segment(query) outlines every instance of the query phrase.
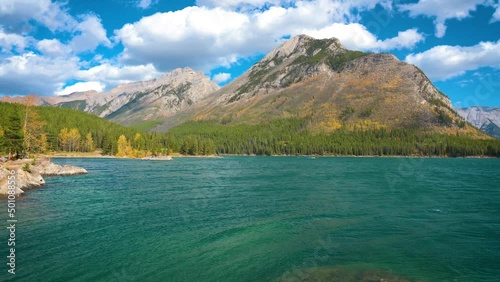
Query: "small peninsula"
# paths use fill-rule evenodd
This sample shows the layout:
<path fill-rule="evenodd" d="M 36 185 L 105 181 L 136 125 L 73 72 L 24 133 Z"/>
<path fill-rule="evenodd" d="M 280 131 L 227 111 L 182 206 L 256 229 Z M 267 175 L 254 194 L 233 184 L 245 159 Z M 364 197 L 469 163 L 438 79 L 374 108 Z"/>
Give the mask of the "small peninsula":
<path fill-rule="evenodd" d="M 16 196 L 23 194 L 26 190 L 40 187 L 46 184 L 45 183 L 44 176 L 52 176 L 75 175 L 87 174 L 88 173 L 86 169 L 79 167 L 67 165 L 62 166 L 51 162 L 50 159 L 41 159 L 37 160 L 31 159 L 22 159 L 24 160 L 8 161 L 0 164 L 0 197 L 6 197 L 8 194 L 8 180 L 10 175 L 15 175 L 15 184 L 16 188 L 15 193 Z M 14 174 L 9 173 L 14 170 Z"/>

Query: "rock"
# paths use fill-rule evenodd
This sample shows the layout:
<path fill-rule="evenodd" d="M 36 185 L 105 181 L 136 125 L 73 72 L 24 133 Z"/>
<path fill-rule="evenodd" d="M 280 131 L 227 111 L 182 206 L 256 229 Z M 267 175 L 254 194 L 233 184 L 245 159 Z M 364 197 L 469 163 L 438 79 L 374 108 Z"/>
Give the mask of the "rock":
<path fill-rule="evenodd" d="M 360 281 L 367 282 L 407 282 L 418 281 L 412 278 L 400 276 L 385 270 L 379 269 L 372 269 L 353 265 L 348 266 L 317 267 L 302 269 L 296 269 L 286 273 L 281 277 L 276 280 L 277 281 L 287 282 L 300 281 L 335 281 L 356 282 Z"/>
<path fill-rule="evenodd" d="M 140 159 L 143 160 L 160 160 L 169 161 L 174 159 L 170 156 L 160 156 L 154 157 L 150 156 L 152 157 L 145 157 Z"/>
<path fill-rule="evenodd" d="M 21 169 L 15 169 L 14 179 L 11 179 L 15 182 L 16 190 L 15 195 L 19 195 L 23 193 L 27 189 L 36 188 L 45 185 L 45 181 L 39 173 L 35 171 L 29 172 L 25 171 Z M 8 177 L 12 175 L 5 167 L 0 167 L 0 195 L 5 197 L 8 193 L 8 184 L 9 180 Z"/>
<path fill-rule="evenodd" d="M 419 129 L 440 132 L 450 128 L 458 129 L 463 119 L 452 110 L 450 99 L 436 88 L 423 72 L 415 66 L 402 62 L 394 55 L 385 53 L 379 54 L 348 50 L 335 38 L 318 40 L 304 35 L 298 35 L 285 42 L 267 55 L 244 74 L 207 97 L 196 107 L 173 116 L 157 127 L 158 131 L 165 130 L 188 120 L 214 120 L 226 124 L 248 123 L 256 124 L 278 118 L 310 118 L 309 129 L 319 132 L 332 132 L 340 127 L 351 128 L 378 128 Z M 481 133 L 472 128 L 472 133 Z"/>
<path fill-rule="evenodd" d="M 42 176 L 43 175 L 49 176 L 50 175 L 75 175 L 86 174 L 88 173 L 84 168 L 67 165 L 63 166 L 52 163 L 48 160 L 44 160 L 38 161 L 35 165 L 31 165 L 34 160 L 19 160 L 14 162 L 10 162 L 0 165 L 0 197 L 6 197 L 8 194 L 9 176 L 12 175 L 8 172 L 11 170 L 15 170 L 15 182 L 16 190 L 15 195 L 17 196 L 23 194 L 26 189 L 28 189 L 40 187 L 46 184 Z M 31 172 L 23 170 L 22 167 L 29 163 Z"/>
<path fill-rule="evenodd" d="M 36 164 L 33 168 L 33 170 L 37 171 L 39 174 L 47 176 L 66 175 L 75 175 L 86 174 L 88 173 L 86 169 L 79 167 L 67 165 L 62 166 L 57 164 L 55 164 L 47 160 L 45 160 Z"/>
<path fill-rule="evenodd" d="M 468 108 L 458 108 L 456 109 L 459 115 L 463 117 L 470 123 L 477 128 L 496 138 L 500 138 L 500 107 L 485 107 L 475 106 Z"/>

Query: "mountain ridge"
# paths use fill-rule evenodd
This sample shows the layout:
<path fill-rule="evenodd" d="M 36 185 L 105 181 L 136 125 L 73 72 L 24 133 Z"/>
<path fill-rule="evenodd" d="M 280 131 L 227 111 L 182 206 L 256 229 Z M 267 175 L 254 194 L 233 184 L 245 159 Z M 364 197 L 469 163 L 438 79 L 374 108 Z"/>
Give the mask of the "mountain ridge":
<path fill-rule="evenodd" d="M 500 107 L 473 106 L 468 108 L 457 108 L 456 111 L 470 123 L 477 128 L 496 138 L 500 138 Z"/>
<path fill-rule="evenodd" d="M 199 71 L 195 71 L 190 68 L 177 68 L 156 79 L 122 84 L 106 92 L 89 91 L 72 93 L 68 95 L 58 96 L 34 96 L 35 102 L 39 105 L 44 105 L 70 108 L 92 113 L 100 117 L 106 118 L 124 125 L 135 125 L 160 119 L 165 118 L 195 104 L 202 98 L 220 88 L 216 83 Z M 10 102 L 21 102 L 22 98 L 3 98 L 2 100 Z"/>
<path fill-rule="evenodd" d="M 446 133 L 482 134 L 470 126 L 453 110 L 450 99 L 436 88 L 423 72 L 415 66 L 399 61 L 394 55 L 386 53 L 366 53 L 348 50 L 336 38 L 319 40 L 304 35 L 300 35 L 292 38 L 272 51 L 242 75 L 230 83 L 206 97 L 196 106 L 171 117 L 159 128 L 166 130 L 187 120 L 213 120 L 223 123 L 259 123 L 273 118 L 306 117 L 311 119 L 310 129 L 321 132 L 332 132 L 340 128 L 418 128 Z"/>
<path fill-rule="evenodd" d="M 153 123 L 149 130 L 166 131 L 175 126 L 191 120 L 213 120 L 220 123 L 247 123 L 256 124 L 278 118 L 307 118 L 309 122 L 307 127 L 314 132 L 332 132 L 342 128 L 350 130 L 363 129 L 414 129 L 451 134 L 466 134 L 482 136 L 480 132 L 468 124 L 452 107 L 450 99 L 436 88 L 424 73 L 417 67 L 400 61 L 391 53 L 367 53 L 349 50 L 336 38 L 318 40 L 306 35 L 298 35 L 288 40 L 270 52 L 241 76 L 221 88 L 201 73 L 188 68 L 174 70 L 155 80 L 137 82 L 121 85 L 105 93 L 88 92 L 74 93 L 67 96 L 46 98 L 42 102 L 49 105 L 73 108 L 93 113 L 124 125 L 137 125 L 143 123 Z"/>

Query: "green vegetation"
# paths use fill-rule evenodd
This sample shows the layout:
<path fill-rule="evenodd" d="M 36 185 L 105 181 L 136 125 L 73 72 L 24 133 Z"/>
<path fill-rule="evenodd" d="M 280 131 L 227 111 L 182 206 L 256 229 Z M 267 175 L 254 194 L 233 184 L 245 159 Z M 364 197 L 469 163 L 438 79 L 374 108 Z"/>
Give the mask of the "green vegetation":
<path fill-rule="evenodd" d="M 265 68 L 258 70 L 257 71 L 254 67 L 249 74 L 249 82 L 241 86 L 237 89 L 237 94 L 236 94 L 227 102 L 230 103 L 239 100 L 242 94 L 247 93 L 254 89 L 254 88 L 260 84 L 265 75 L 269 73 L 270 70 Z"/>
<path fill-rule="evenodd" d="M 27 172 L 30 173 L 31 173 L 31 168 L 29 163 L 26 163 L 22 168 L 22 170 Z"/>
<path fill-rule="evenodd" d="M 147 93 L 138 93 L 134 98 L 121 107 L 116 111 L 106 116 L 107 119 L 112 119 L 120 115 L 124 114 L 129 111 L 133 111 L 139 104 L 140 103 L 140 99 L 147 95 Z"/>
<path fill-rule="evenodd" d="M 414 130 L 403 130 L 399 129 L 389 130 L 385 129 L 361 130 L 350 131 L 342 129 L 330 134 L 313 134 L 307 130 L 308 119 L 276 119 L 267 123 L 255 125 L 241 124 L 223 125 L 213 121 L 194 121 L 172 128 L 168 133 L 177 140 L 181 140 L 187 136 L 201 140 L 214 140 L 217 154 L 294 155 L 370 155 L 389 156 L 393 155 L 412 156 L 448 156 L 452 157 L 471 156 L 491 156 L 500 157 L 500 140 L 477 140 L 464 136 L 445 135 L 433 133 L 428 134 Z"/>
<path fill-rule="evenodd" d="M 0 111 L 2 115 L 0 122 L 0 153 L 10 154 L 14 159 L 30 153 L 42 153 L 58 151 L 75 152 L 91 152 L 98 150 L 105 154 L 116 155 L 118 151 L 117 141 L 122 134 L 128 140 L 132 140 L 131 145 L 134 149 L 130 151 L 136 156 L 148 154 L 154 155 L 165 154 L 173 146 L 169 136 L 165 134 L 149 134 L 143 133 L 136 129 L 124 127 L 90 114 L 66 108 L 43 107 L 27 107 L 21 104 L 13 104 L 0 102 Z M 27 145 L 27 136 L 24 132 L 29 133 L 33 131 L 33 140 L 29 141 L 30 149 Z M 25 114 L 27 110 L 33 113 L 29 115 Z M 36 118 L 26 119 L 31 116 Z"/>
<path fill-rule="evenodd" d="M 314 134 L 309 130 L 312 120 L 305 118 L 275 119 L 269 122 L 253 125 L 232 123 L 229 118 L 222 123 L 214 121 L 192 121 L 173 128 L 167 133 L 144 133 L 135 128 L 129 128 L 118 125 L 93 115 L 70 109 L 45 107 L 29 107 L 19 104 L 0 103 L 0 111 L 2 115 L 0 122 L 0 153 L 11 153 L 15 158 L 30 153 L 38 153 L 58 151 L 77 152 L 91 152 L 98 150 L 105 154 L 134 157 L 149 155 L 164 155 L 176 152 L 189 155 L 232 154 L 280 155 L 369 155 L 390 156 L 394 155 L 411 156 L 448 156 L 452 157 L 473 156 L 491 156 L 500 157 L 500 140 L 478 140 L 468 136 L 448 135 L 405 129 L 391 129 L 347 130 L 345 126 L 332 133 Z M 341 115 L 347 118 L 357 113 L 351 108 L 346 108 Z M 38 137 L 27 143 L 24 132 Z M 363 116 L 368 115 L 369 108 L 358 114 Z M 448 122 L 443 115 L 443 123 Z M 30 144 L 29 150 L 26 144 Z"/>
<path fill-rule="evenodd" d="M 346 121 L 354 114 L 355 110 L 351 107 L 346 107 L 348 108 L 345 108 L 342 112 L 340 116 L 340 119 L 345 122 Z"/>
<path fill-rule="evenodd" d="M 336 71 L 339 71 L 343 69 L 346 63 L 358 58 L 365 56 L 370 54 L 371 53 L 366 53 L 359 51 L 347 51 L 347 52 L 333 56 L 329 57 L 327 62 L 330 67 L 331 68 Z"/>
<path fill-rule="evenodd" d="M 148 132 L 159 124 L 161 124 L 161 121 L 157 120 L 153 120 L 155 121 L 146 121 L 142 123 L 132 126 L 130 127 L 133 129 L 135 129 L 142 132 Z"/>
<path fill-rule="evenodd" d="M 438 110 L 438 120 L 440 124 L 444 126 L 448 126 L 448 127 L 452 125 L 453 124 L 453 120 L 446 112 L 442 110 Z"/>
<path fill-rule="evenodd" d="M 2 117 L 0 120 L 0 147 L 4 150 L 0 150 L 11 155 L 19 156 L 23 152 L 24 148 L 24 137 L 22 125 L 23 112 L 22 111 L 22 106 L 20 105 L 16 107 L 11 106 L 5 107 L 6 103 L 0 103 L 0 113 L 2 113 Z"/>
<path fill-rule="evenodd" d="M 63 102 L 57 104 L 58 107 L 74 109 L 82 111 L 84 111 L 86 107 L 86 101 L 84 100 L 75 100 L 77 101 Z"/>

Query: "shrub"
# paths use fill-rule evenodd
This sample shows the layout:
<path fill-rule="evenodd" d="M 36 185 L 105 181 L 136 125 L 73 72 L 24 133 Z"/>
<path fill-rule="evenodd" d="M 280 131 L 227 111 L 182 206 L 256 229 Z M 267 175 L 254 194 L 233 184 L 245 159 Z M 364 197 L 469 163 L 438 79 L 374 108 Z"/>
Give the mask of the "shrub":
<path fill-rule="evenodd" d="M 27 172 L 30 173 L 31 173 L 31 167 L 29 163 L 26 163 L 22 168 L 22 170 Z"/>

